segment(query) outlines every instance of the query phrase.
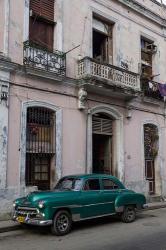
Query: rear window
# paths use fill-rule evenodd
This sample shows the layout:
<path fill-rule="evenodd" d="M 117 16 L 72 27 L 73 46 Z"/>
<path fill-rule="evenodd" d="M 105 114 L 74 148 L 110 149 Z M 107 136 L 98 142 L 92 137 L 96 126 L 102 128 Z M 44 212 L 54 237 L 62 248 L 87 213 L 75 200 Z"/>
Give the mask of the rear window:
<path fill-rule="evenodd" d="M 102 182 L 104 191 L 105 190 L 110 190 L 119 189 L 119 187 L 116 183 L 109 179 L 103 179 Z"/>

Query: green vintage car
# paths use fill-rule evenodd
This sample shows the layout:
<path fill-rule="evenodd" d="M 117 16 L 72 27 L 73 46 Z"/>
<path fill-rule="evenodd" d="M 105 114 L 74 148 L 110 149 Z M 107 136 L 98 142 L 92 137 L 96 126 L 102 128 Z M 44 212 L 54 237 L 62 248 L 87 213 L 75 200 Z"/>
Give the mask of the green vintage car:
<path fill-rule="evenodd" d="M 15 221 L 22 223 L 42 226 L 47 225 L 51 225 L 52 233 L 56 235 L 64 235 L 71 231 L 72 222 L 105 216 L 118 214 L 121 218 L 123 222 L 129 223 L 134 221 L 136 216 L 136 209 L 143 209 L 146 205 L 146 200 L 144 195 L 127 189 L 124 186 L 117 178 L 109 175 L 90 174 L 88 175 L 77 175 L 67 176 L 60 179 L 55 188 L 51 191 L 39 191 L 30 193 L 28 196 L 16 199 L 13 204 L 14 209 L 12 217 Z"/>

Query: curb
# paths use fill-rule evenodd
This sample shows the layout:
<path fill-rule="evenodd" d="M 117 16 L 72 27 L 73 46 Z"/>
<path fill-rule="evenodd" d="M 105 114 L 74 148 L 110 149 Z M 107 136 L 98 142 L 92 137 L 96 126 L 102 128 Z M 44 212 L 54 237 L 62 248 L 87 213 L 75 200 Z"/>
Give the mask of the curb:
<path fill-rule="evenodd" d="M 156 205 L 150 206 L 142 210 L 144 211 L 157 209 L 166 208 L 166 204 L 162 204 L 160 205 Z"/>
<path fill-rule="evenodd" d="M 8 227 L 0 228 L 0 233 L 2 233 L 12 231 L 19 230 L 20 228 L 20 226 L 10 226 Z"/>
<path fill-rule="evenodd" d="M 1 227 L 0 228 L 0 233 L 2 233 L 12 231 L 19 230 L 21 227 L 21 225 L 17 224 L 15 225 L 10 225 L 6 226 L 8 225 L 5 226 L 5 225 Z"/>

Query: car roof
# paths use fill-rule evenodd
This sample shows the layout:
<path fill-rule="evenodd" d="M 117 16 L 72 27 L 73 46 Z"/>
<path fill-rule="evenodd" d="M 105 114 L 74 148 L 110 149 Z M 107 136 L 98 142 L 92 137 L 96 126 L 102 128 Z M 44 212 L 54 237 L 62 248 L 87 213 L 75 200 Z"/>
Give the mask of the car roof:
<path fill-rule="evenodd" d="M 96 178 L 103 177 L 114 177 L 114 176 L 106 174 L 75 174 L 71 175 L 67 175 L 66 177 L 74 177 L 72 178 L 77 177 L 81 178 L 94 177 L 98 177 Z"/>
<path fill-rule="evenodd" d="M 87 178 L 91 177 L 96 178 L 113 178 L 118 179 L 116 177 L 111 175 L 105 174 L 76 174 L 74 175 L 68 175 L 63 177 L 67 177 L 80 178 Z"/>
<path fill-rule="evenodd" d="M 77 175 L 69 175 L 62 177 L 65 178 L 78 178 L 82 179 L 95 178 L 108 178 L 113 180 L 117 182 L 115 183 L 119 183 L 122 187 L 123 186 L 122 188 L 126 188 L 124 186 L 121 181 L 118 181 L 120 180 L 116 177 L 111 175 L 105 174 L 79 174 Z"/>

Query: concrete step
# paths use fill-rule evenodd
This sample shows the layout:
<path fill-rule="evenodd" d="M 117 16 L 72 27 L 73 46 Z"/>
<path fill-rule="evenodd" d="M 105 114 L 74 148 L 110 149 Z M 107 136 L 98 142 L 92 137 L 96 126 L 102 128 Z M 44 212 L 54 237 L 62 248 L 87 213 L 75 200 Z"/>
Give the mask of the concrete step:
<path fill-rule="evenodd" d="M 155 202 L 147 203 L 147 208 L 144 210 L 151 210 L 155 209 L 166 208 L 166 202 L 164 201 L 160 202 L 162 201 L 158 202 Z"/>
<path fill-rule="evenodd" d="M 152 195 L 147 198 L 147 202 L 149 203 L 162 202 L 163 201 L 162 196 L 158 195 Z"/>

